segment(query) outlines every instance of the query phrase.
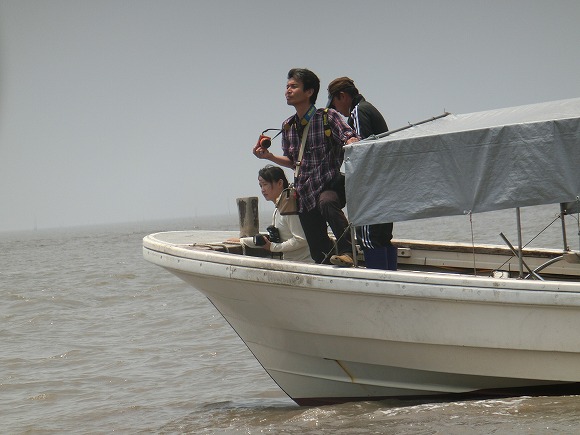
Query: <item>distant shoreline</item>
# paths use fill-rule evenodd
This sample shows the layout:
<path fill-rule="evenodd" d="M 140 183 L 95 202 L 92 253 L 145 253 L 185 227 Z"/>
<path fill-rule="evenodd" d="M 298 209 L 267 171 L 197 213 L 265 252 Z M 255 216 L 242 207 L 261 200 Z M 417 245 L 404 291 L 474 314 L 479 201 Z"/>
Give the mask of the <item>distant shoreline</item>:
<path fill-rule="evenodd" d="M 239 216 L 232 214 L 225 214 L 223 215 L 212 215 L 197 217 L 189 217 L 117 222 L 94 224 L 75 225 L 59 227 L 51 227 L 31 229 L 0 230 L 0 238 L 4 235 L 27 234 L 40 234 L 45 233 L 87 231 L 94 232 L 115 230 L 145 232 L 171 231 L 188 230 L 227 231 L 235 231 L 239 229 Z M 271 211 L 260 212 L 259 219 L 260 229 L 263 230 L 271 223 Z"/>

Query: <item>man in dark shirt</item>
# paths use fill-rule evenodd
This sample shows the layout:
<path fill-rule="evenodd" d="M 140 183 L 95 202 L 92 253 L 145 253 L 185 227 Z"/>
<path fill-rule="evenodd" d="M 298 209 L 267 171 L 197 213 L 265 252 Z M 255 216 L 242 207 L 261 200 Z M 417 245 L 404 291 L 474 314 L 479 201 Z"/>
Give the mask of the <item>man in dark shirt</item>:
<path fill-rule="evenodd" d="M 362 139 L 388 131 L 386 121 L 380 112 L 360 94 L 352 79 L 345 77 L 341 77 L 332 81 L 328 87 L 329 100 L 327 106 L 335 109 L 348 119 L 348 123 Z M 396 270 L 397 250 L 391 245 L 393 223 L 382 223 L 384 224 L 366 225 L 356 228 L 357 238 L 363 249 L 367 268 L 388 269 Z"/>

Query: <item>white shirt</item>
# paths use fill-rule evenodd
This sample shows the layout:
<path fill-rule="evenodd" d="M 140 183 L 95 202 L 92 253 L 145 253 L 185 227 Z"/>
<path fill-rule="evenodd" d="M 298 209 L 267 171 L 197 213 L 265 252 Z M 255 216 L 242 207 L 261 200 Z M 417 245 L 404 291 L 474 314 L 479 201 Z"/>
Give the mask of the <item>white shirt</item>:
<path fill-rule="evenodd" d="M 270 252 L 282 252 L 284 260 L 297 261 L 311 263 L 315 263 L 311 257 L 309 248 L 298 215 L 280 215 L 276 209 L 273 215 L 273 225 L 279 230 L 280 234 L 281 243 L 271 243 Z M 252 248 L 257 246 L 253 243 L 253 237 L 243 237 L 240 242 Z"/>

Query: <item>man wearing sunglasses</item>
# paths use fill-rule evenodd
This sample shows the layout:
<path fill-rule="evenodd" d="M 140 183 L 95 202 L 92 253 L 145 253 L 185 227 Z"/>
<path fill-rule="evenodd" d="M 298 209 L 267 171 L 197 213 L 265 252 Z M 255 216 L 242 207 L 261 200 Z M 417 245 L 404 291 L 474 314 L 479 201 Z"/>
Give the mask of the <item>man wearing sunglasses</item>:
<path fill-rule="evenodd" d="M 331 82 L 328 87 L 328 107 L 333 108 L 349 119 L 348 123 L 362 139 L 388 131 L 386 121 L 380 112 L 360 94 L 353 81 L 348 77 L 339 77 Z M 373 225 L 367 225 L 356 228 L 356 233 L 359 243 L 363 249 L 367 268 L 396 270 L 397 250 L 391 243 L 393 226 L 392 222 Z"/>

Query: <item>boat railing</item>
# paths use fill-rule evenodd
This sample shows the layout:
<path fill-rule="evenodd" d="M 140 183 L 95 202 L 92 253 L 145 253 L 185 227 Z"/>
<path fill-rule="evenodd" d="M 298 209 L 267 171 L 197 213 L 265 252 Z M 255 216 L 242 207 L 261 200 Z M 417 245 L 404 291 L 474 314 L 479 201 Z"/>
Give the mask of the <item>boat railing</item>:
<path fill-rule="evenodd" d="M 580 264 L 580 252 L 572 251 L 568 251 L 564 253 L 564 254 L 549 260 L 537 267 L 526 276 L 525 279 L 530 279 L 528 278 L 536 277 L 541 280 L 544 279 L 539 275 L 539 271 L 540 272 L 549 266 L 563 260 L 569 263 L 576 264 Z"/>

